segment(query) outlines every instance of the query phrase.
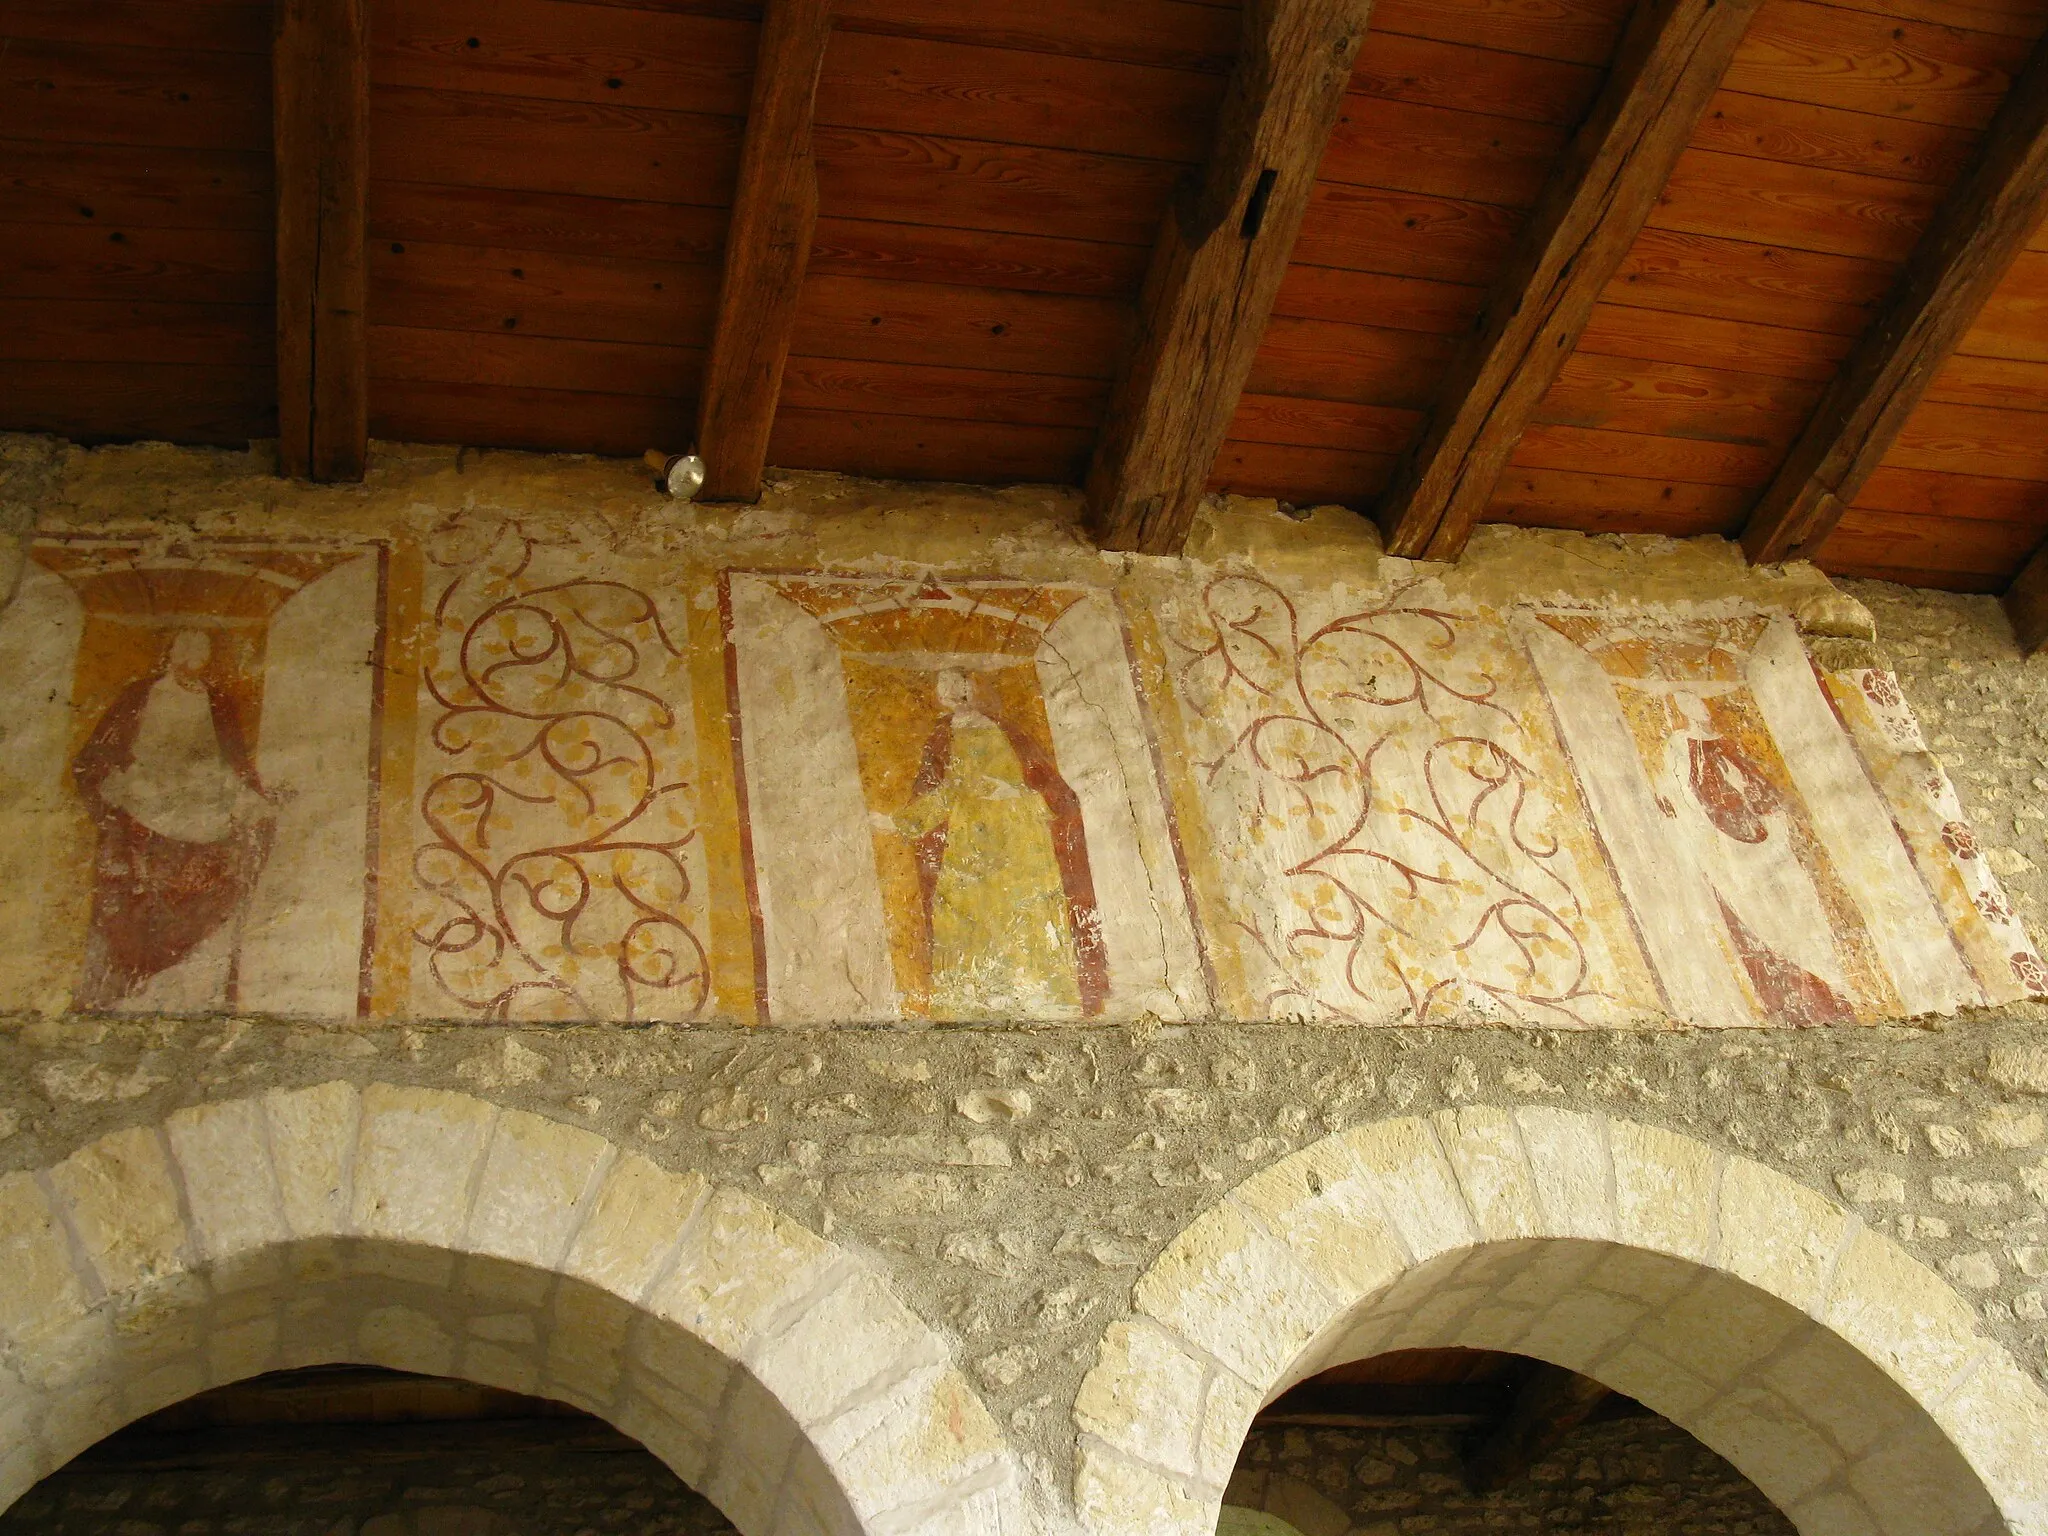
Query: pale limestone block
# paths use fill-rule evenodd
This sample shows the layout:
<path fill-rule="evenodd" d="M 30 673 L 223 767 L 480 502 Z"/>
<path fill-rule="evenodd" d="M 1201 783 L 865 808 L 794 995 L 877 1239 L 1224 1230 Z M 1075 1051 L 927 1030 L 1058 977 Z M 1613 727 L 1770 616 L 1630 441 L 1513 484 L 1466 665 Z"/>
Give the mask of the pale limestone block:
<path fill-rule="evenodd" d="M 1441 1111 L 1433 1119 L 1482 1236 L 1496 1240 L 1523 1238 L 1538 1234 L 1545 1226 L 1532 1172 L 1515 1119 L 1510 1112 L 1485 1106 Z"/>
<path fill-rule="evenodd" d="M 65 1390 L 49 1393 L 43 1396 L 44 1415 L 37 1432 L 47 1465 L 58 1466 L 124 1426 L 130 1419 L 123 1409 L 117 1384 L 104 1380 L 92 1380 Z"/>
<path fill-rule="evenodd" d="M 1720 1158 L 1711 1148 L 1682 1135 L 1628 1121 L 1614 1121 L 1609 1124 L 1614 1170 L 1618 1239 L 1628 1244 L 1691 1259 L 1703 1258 L 1713 1238 Z"/>
<path fill-rule="evenodd" d="M 1644 1249 L 1632 1248 L 1608 1248 L 1585 1276 L 1586 1286 L 1640 1301 L 1653 1308 L 1668 1306 L 1696 1283 L 1705 1272 L 1701 1265 Z"/>
<path fill-rule="evenodd" d="M 1793 1333 L 1811 1324 L 1804 1314 L 1779 1301 L 1730 1279 L 1717 1278 L 1641 1322 L 1632 1338 L 1718 1387 L 1729 1387 L 1788 1340 Z"/>
<path fill-rule="evenodd" d="M 1409 1265 L 1405 1249 L 1384 1218 L 1368 1174 L 1342 1142 L 1327 1139 L 1278 1162 L 1240 1185 L 1229 1197 L 1290 1248 L 1305 1271 L 1335 1299 L 1347 1302 L 1380 1289 Z"/>
<path fill-rule="evenodd" d="M 719 1416 L 716 1432 L 716 1454 L 699 1490 L 740 1530 L 770 1529 L 787 1463 L 801 1433 L 775 1397 L 745 1372 L 740 1372 Z"/>
<path fill-rule="evenodd" d="M 469 1221 L 467 1244 L 475 1250 L 545 1269 L 554 1269 L 569 1243 L 577 1220 L 579 1201 L 612 1148 L 604 1138 L 579 1128 L 509 1109 L 500 1115 L 486 1155 L 482 1179 Z"/>
<path fill-rule="evenodd" d="M 1196 1473 L 1202 1482 L 1212 1485 L 1221 1484 L 1231 1476 L 1253 1418 L 1261 1404 L 1257 1390 L 1227 1372 L 1218 1371 L 1212 1376 L 1203 1406 L 1201 1424 L 1197 1442 Z"/>
<path fill-rule="evenodd" d="M 495 1343 L 528 1346 L 538 1343 L 538 1334 L 534 1318 L 528 1313 L 512 1312 L 469 1317 L 466 1322 L 465 1330 L 469 1336 Z"/>
<path fill-rule="evenodd" d="M 1460 1286 L 1438 1290 L 1413 1309 L 1389 1337 L 1386 1348 L 1395 1349 L 1449 1346 L 1461 1340 L 1463 1324 L 1468 1315 L 1492 1298 L 1491 1286 Z"/>
<path fill-rule="evenodd" d="M 1634 1399 L 1683 1427 L 1716 1396 L 1716 1389 L 1697 1376 L 1632 1340 L 1602 1359 L 1596 1376 L 1603 1384 Z"/>
<path fill-rule="evenodd" d="M 1277 1240 L 1252 1227 L 1238 1208 L 1227 1203 L 1211 1209 L 1181 1234 L 1138 1282 L 1132 1295 L 1136 1309 L 1158 1320 L 1253 1383 L 1262 1386 L 1275 1382 L 1338 1310 Z"/>
<path fill-rule="evenodd" d="M 593 1200 L 590 1214 L 577 1234 L 564 1264 L 564 1270 L 614 1294 L 635 1299 L 642 1297 L 673 1250 L 682 1231 L 710 1193 L 707 1182 L 696 1173 L 672 1174 L 637 1153 L 627 1153 L 614 1160 Z"/>
<path fill-rule="evenodd" d="M 267 1093 L 262 1100 L 283 1214 L 293 1234 L 301 1238 L 345 1235 L 350 1232 L 351 1176 L 358 1137 L 359 1095 L 351 1084 L 336 1081 L 305 1089 Z"/>
<path fill-rule="evenodd" d="M 1760 1381 L 1791 1403 L 1851 1460 L 1861 1456 L 1909 1413 L 1919 1411 L 1883 1371 L 1834 1334 L 1815 1329 L 1811 1337 L 1780 1353 L 1764 1370 Z"/>
<path fill-rule="evenodd" d="M 183 1175 L 188 1207 L 205 1256 L 215 1261 L 281 1242 L 288 1237 L 267 1145 L 262 1104 L 253 1098 L 177 1110 L 166 1122 L 166 1136 Z"/>
<path fill-rule="evenodd" d="M 0 1442 L 0 1510 L 4 1510 L 32 1488 L 43 1477 L 44 1463 L 40 1453 L 32 1441 L 12 1438 Z"/>
<path fill-rule="evenodd" d="M 1452 1169 L 1427 1121 L 1411 1117 L 1362 1126 L 1343 1137 L 1373 1182 L 1384 1210 L 1416 1262 L 1470 1246 L 1476 1237 L 1472 1219 Z"/>
<path fill-rule="evenodd" d="M 282 1247 L 273 1247 L 239 1251 L 209 1263 L 206 1272 L 206 1280 L 216 1294 L 223 1297 L 266 1293 L 283 1282 L 293 1272 L 290 1251 Z"/>
<path fill-rule="evenodd" d="M 1884 1536 L 1882 1529 L 1870 1513 L 1854 1495 L 1844 1490 L 1832 1489 L 1815 1494 L 1785 1512 L 1803 1536 Z"/>
<path fill-rule="evenodd" d="M 195 1354 L 185 1354 L 139 1374 L 128 1376 L 123 1384 L 122 1407 L 125 1418 L 130 1422 L 202 1392 L 208 1384 L 204 1360 Z"/>
<path fill-rule="evenodd" d="M 1605 1241 L 1615 1237 L 1616 1221 L 1609 1186 L 1611 1161 L 1606 1121 L 1597 1117 L 1567 1110 L 1530 1106 L 1515 1110 L 1515 1119 L 1521 1130 L 1543 1216 L 1545 1235 Z"/>
<path fill-rule="evenodd" d="M 808 1446 L 800 1441 L 791 1457 L 786 1473 L 781 1515 L 774 1536 L 863 1536 L 861 1523 L 848 1504 L 846 1495 L 831 1471 Z M 980 1528 L 993 1532 L 998 1528 L 992 1523 Z"/>
<path fill-rule="evenodd" d="M 208 1385 L 221 1385 L 238 1381 L 271 1369 L 278 1352 L 279 1323 L 274 1315 L 255 1318 L 226 1327 L 217 1327 L 206 1336 Z"/>
<path fill-rule="evenodd" d="M 2048 1527 L 2048 1401 L 2041 1388 L 2001 1349 L 1993 1348 L 1938 1410 L 1940 1428 L 1977 1474 L 2018 1529 L 2024 1521 Z"/>
<path fill-rule="evenodd" d="M 726 1389 L 734 1365 L 730 1359 L 683 1329 L 655 1319 L 648 1319 L 633 1333 L 629 1358 L 642 1371 L 651 1372 L 673 1388 L 689 1395 L 707 1405 L 715 1405 Z"/>
<path fill-rule="evenodd" d="M 1154 1470 L 1119 1458 L 1092 1440 L 1083 1440 L 1078 1460 L 1075 1489 L 1075 1507 L 1085 1529 L 1097 1536 L 1213 1536 L 1216 1519 L 1216 1499 Z"/>
<path fill-rule="evenodd" d="M 855 1507 L 864 1512 L 890 1509 L 933 1498 L 1006 1454 L 1004 1439 L 962 1374 L 946 1364 L 915 1370 L 874 1399 L 860 1402 L 819 1427 L 811 1436 L 818 1452 L 837 1473 Z"/>
<path fill-rule="evenodd" d="M 366 1361 L 393 1369 L 431 1375 L 449 1375 L 454 1367 L 455 1342 L 436 1319 L 414 1308 L 398 1305 L 374 1308 L 363 1317 L 357 1332 L 357 1342 Z"/>
<path fill-rule="evenodd" d="M 537 1392 L 541 1375 L 539 1364 L 533 1356 L 487 1340 L 469 1339 L 461 1345 L 459 1374 L 463 1379 L 508 1391 L 529 1395 Z"/>
<path fill-rule="evenodd" d="M 73 1269 L 67 1237 L 32 1175 L 12 1172 L 0 1177 L 0 1274 L 7 1278 L 0 1286 L 0 1334 L 22 1348 L 36 1343 L 85 1315 L 90 1299 L 81 1279 Z"/>
<path fill-rule="evenodd" d="M 1604 1244 L 1577 1240 L 1553 1240 L 1539 1243 L 1524 1264 L 1500 1285 L 1499 1300 L 1504 1304 L 1532 1310 L 1546 1307 L 1578 1287 L 1614 1250 Z"/>
<path fill-rule="evenodd" d="M 1838 1265 L 1831 1292 L 1816 1315 L 1923 1402 L 1937 1397 L 1981 1348 L 1973 1308 L 1945 1283 L 1890 1240 L 1865 1228 L 1854 1233 Z"/>
<path fill-rule="evenodd" d="M 626 1395 L 618 1413 L 608 1417 L 623 1431 L 640 1441 L 681 1479 L 696 1489 L 704 1490 L 713 1438 L 719 1431 L 713 1410 L 653 1379 L 642 1379 Z"/>
<path fill-rule="evenodd" d="M 811 1426 L 830 1416 L 865 1385 L 894 1371 L 921 1345 L 931 1348 L 928 1332 L 869 1270 L 855 1269 L 824 1295 L 808 1300 L 795 1315 L 776 1320 L 773 1333 L 756 1339 L 745 1358 L 754 1375 L 778 1397 L 800 1425 Z"/>
<path fill-rule="evenodd" d="M 1876 1517 L 1886 1536 L 1963 1536 L 1999 1513 L 1980 1480 L 1931 1420 L 1915 1414 L 1899 1433 L 1888 1437 L 1848 1468 L 1848 1485 Z M 2039 1515 L 2038 1505 L 2029 1513 L 2023 1505 L 2015 1513 Z M 2014 1521 L 2014 1529 L 2025 1530 L 2026 1520 Z M 2030 1450 L 2037 1460 L 2040 1452 L 2038 1442 Z"/>
<path fill-rule="evenodd" d="M 378 1083 L 364 1090 L 351 1213 L 355 1230 L 363 1235 L 391 1237 L 437 1249 L 456 1249 L 462 1240 L 475 1170 L 499 1111 L 494 1105 L 462 1094 Z"/>
<path fill-rule="evenodd" d="M 113 1321 L 113 1342 L 121 1371 L 138 1372 L 200 1350 L 208 1325 L 203 1306 L 203 1291 L 199 1286 L 183 1287 L 174 1282 L 115 1299 L 107 1309 Z"/>
<path fill-rule="evenodd" d="M 1074 1416 L 1077 1427 L 1140 1459 L 1179 1472 L 1196 1471 L 1194 1448 L 1198 1429 L 1202 1425 L 1203 1391 L 1209 1367 L 1163 1330 L 1140 1318 L 1114 1322 L 1102 1338 L 1097 1363 L 1084 1379 L 1075 1403 Z"/>
<path fill-rule="evenodd" d="M 671 1275 L 659 1285 L 649 1305 L 656 1314 L 686 1328 L 732 1358 L 738 1358 L 779 1312 L 817 1286 L 827 1268 L 842 1259 L 836 1248 L 795 1222 L 735 1191 L 720 1189 L 710 1195 L 701 1214 L 689 1227 Z"/>
<path fill-rule="evenodd" d="M 1460 1324 L 1457 1331 L 1457 1344 L 1462 1347 L 1516 1352 L 1516 1345 L 1534 1322 L 1537 1314 L 1534 1309 L 1500 1304 L 1496 1296 L 1476 1307 Z"/>
<path fill-rule="evenodd" d="M 1817 1305 L 1833 1259 L 1846 1234 L 1849 1217 L 1825 1197 L 1753 1161 L 1731 1158 L 1722 1179 L 1719 1210 L 1721 1236 L 1717 1257 L 1722 1268 L 1803 1310 Z"/>
<path fill-rule="evenodd" d="M 349 1256 L 347 1266 L 357 1276 L 391 1280 L 436 1291 L 445 1291 L 453 1286 L 458 1255 L 447 1249 L 396 1242 L 379 1242 L 358 1243 Z"/>
<path fill-rule="evenodd" d="M 1844 1468 L 1845 1462 L 1835 1448 L 1786 1401 L 1761 1387 L 1743 1386 L 1717 1399 L 1686 1426 L 1694 1435 L 1737 1467 L 1779 1508 L 1787 1508 L 1826 1483 Z"/>
<path fill-rule="evenodd" d="M 188 1239 L 169 1162 L 156 1130 L 139 1127 L 106 1135 L 69 1156 L 50 1171 L 51 1184 L 69 1209 L 72 1228 L 105 1289 L 112 1294 L 172 1275 L 185 1267 Z"/>
<path fill-rule="evenodd" d="M 1596 1292 L 1578 1292 L 1565 1297 L 1545 1311 L 1519 1343 L 1521 1352 L 1585 1373 L 1595 1359 L 1638 1325 L 1648 1309 L 1634 1302 Z"/>
<path fill-rule="evenodd" d="M 543 1304 L 555 1281 L 553 1271 L 471 1252 L 463 1257 L 457 1269 L 456 1293 L 467 1301 L 489 1307 L 535 1310 Z"/>

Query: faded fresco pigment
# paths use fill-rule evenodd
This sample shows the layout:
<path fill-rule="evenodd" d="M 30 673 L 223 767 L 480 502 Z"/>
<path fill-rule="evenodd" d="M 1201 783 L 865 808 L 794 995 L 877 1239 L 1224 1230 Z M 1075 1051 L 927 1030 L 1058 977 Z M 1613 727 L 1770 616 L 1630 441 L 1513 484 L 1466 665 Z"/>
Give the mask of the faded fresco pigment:
<path fill-rule="evenodd" d="M 0 1007 L 169 1014 L 230 1010 L 308 1017 L 803 1023 L 1302 1019 L 1373 1024 L 1489 1019 L 1541 1026 L 1864 1023 L 2015 1001 L 2048 981 L 1881 657 L 1813 653 L 1802 627 L 1837 633 L 1854 606 L 1811 573 L 1766 578 L 1654 540 L 1623 557 L 1625 581 L 1503 583 L 1503 561 L 1558 558 L 1561 537 L 1507 534 L 1457 568 L 1384 559 L 1356 543 L 1285 543 L 1294 527 L 1254 506 L 1228 506 L 1184 562 L 1097 556 L 1054 521 L 927 509 L 943 539 L 902 539 L 883 487 L 852 514 L 683 509 L 626 522 L 595 515 L 617 470 L 589 468 L 589 505 L 497 507 L 462 470 L 428 457 L 341 517 L 274 514 L 261 537 L 198 498 L 175 523 L 45 517 L 0 624 L 7 703 L 7 858 L 39 876 L 1 896 L 20 944 L 0 972 Z"/>

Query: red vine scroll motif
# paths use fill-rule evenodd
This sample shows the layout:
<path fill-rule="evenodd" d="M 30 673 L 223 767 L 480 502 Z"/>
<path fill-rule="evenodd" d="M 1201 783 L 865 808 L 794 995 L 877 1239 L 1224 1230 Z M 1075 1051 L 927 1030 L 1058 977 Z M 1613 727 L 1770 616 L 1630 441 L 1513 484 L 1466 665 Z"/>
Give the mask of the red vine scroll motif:
<path fill-rule="evenodd" d="M 441 999 L 489 1018 L 687 1019 L 703 1012 L 710 994 L 710 964 L 695 925 L 702 877 L 694 792 L 679 766 L 689 760 L 687 677 L 682 652 L 654 598 L 626 582 L 580 575 L 578 558 L 510 526 L 492 529 L 458 521 L 444 529 L 428 558 L 452 573 L 435 604 L 436 646 L 424 678 L 434 708 L 423 722 L 429 770 L 418 807 L 425 833 L 412 862 L 426 911 L 414 931 Z"/>
<path fill-rule="evenodd" d="M 1580 899 L 1573 858 L 1553 828 L 1553 806 L 1531 761 L 1528 734 L 1489 667 L 1512 664 L 1506 634 L 1488 646 L 1483 625 L 1428 600 L 1422 582 L 1411 582 L 1311 627 L 1293 598 L 1262 576 L 1228 575 L 1211 580 L 1181 627 L 1176 686 L 1190 720 L 1196 768 L 1218 837 L 1243 826 L 1250 856 L 1224 859 L 1230 920 L 1241 933 L 1248 976 L 1269 1015 L 1312 1015 L 1365 1023 L 1425 1021 L 1472 1013 L 1551 1025 L 1614 1023 L 1632 1012 L 1604 979 L 1606 945 Z"/>

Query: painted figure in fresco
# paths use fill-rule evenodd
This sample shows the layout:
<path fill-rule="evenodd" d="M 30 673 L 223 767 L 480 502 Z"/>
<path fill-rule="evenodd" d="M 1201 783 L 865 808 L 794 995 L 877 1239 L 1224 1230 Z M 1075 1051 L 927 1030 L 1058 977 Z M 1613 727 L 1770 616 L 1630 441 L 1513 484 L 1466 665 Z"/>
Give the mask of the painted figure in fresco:
<path fill-rule="evenodd" d="M 931 959 L 931 1014 L 940 1018 L 985 1017 L 995 1013 L 1049 1009 L 1099 1014 L 1107 994 L 1106 965 L 1078 798 L 1045 750 L 982 695 L 965 671 L 947 667 L 935 675 L 937 699 L 946 712 L 926 742 L 910 803 L 890 821 L 892 829 L 914 841 Z"/>
<path fill-rule="evenodd" d="M 259 780 L 240 702 L 214 667 L 213 640 L 205 629 L 178 629 L 160 668 L 117 694 L 72 763 L 71 780 L 97 831 L 94 895 L 83 976 L 74 1001 L 80 1009 L 192 1010 L 232 1004 L 239 918 L 269 851 L 275 824 L 275 803 Z"/>
<path fill-rule="evenodd" d="M 1658 798 L 1660 809 L 1678 823 L 1681 842 L 1696 852 L 1756 995 L 1770 1015 L 1792 1023 L 1854 1022 L 1832 924 L 1813 879 L 1799 859 L 1792 838 L 1792 813 L 1784 793 L 1741 748 L 1715 726 L 1704 701 L 1691 693 L 1672 694 L 1682 726 L 1666 740 Z"/>

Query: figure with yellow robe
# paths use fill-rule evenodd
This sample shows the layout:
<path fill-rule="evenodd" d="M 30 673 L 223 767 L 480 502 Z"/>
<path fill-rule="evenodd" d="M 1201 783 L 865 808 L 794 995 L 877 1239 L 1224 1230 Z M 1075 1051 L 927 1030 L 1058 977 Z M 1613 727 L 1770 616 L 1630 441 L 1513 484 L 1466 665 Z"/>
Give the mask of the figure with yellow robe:
<path fill-rule="evenodd" d="M 926 744 L 910 801 L 898 815 L 876 819 L 912 842 L 919 873 L 931 970 L 930 1015 L 955 1020 L 1052 1013 L 1099 1015 L 1107 995 L 1106 965 L 1078 798 L 1046 751 L 980 693 L 964 670 L 946 667 L 934 679 L 943 716 Z"/>

